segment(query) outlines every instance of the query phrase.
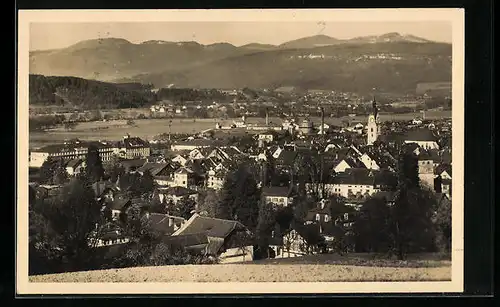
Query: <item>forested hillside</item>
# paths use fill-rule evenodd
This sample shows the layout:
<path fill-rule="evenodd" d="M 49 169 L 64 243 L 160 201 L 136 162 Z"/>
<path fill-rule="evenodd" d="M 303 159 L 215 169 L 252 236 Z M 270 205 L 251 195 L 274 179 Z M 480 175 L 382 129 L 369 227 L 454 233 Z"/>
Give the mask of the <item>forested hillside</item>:
<path fill-rule="evenodd" d="M 90 108 L 130 108 L 141 107 L 156 101 L 156 95 L 151 92 L 151 86 L 134 83 L 124 84 L 116 84 L 84 79 L 75 77 L 47 77 L 39 75 L 29 75 L 29 103 L 36 105 L 60 105 Z"/>

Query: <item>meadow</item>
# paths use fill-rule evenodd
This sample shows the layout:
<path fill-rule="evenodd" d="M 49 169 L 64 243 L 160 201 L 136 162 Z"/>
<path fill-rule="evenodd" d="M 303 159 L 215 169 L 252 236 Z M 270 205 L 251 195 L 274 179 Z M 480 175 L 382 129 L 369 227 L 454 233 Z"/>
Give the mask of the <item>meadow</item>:
<path fill-rule="evenodd" d="M 447 281 L 451 280 L 451 261 L 435 259 L 411 259 L 404 261 L 381 259 L 372 259 L 362 255 L 339 256 L 335 255 L 313 255 L 303 257 L 279 259 L 270 259 L 245 263 L 206 265 L 189 265 L 154 267 L 142 267 L 66 273 L 31 276 L 29 278 L 30 282 L 348 282 L 371 281 Z"/>
<path fill-rule="evenodd" d="M 209 119 L 175 118 L 172 119 L 165 118 L 161 119 L 137 119 L 134 126 L 127 125 L 127 120 L 118 120 L 87 122 L 80 123 L 72 130 L 66 130 L 63 126 L 43 132 L 31 132 L 29 136 L 30 143 L 30 147 L 36 147 L 51 144 L 62 143 L 65 139 L 77 138 L 85 140 L 118 140 L 128 133 L 132 136 L 140 137 L 147 140 L 151 140 L 154 136 L 163 133 L 168 133 L 170 129 L 172 134 L 193 134 L 205 130 L 214 128 L 217 122 L 224 126 L 228 126 L 232 124 L 233 120 L 241 120 L 239 119 Z M 381 121 L 396 121 L 409 120 L 422 115 L 419 113 L 407 113 L 403 114 L 380 114 Z M 356 116 L 354 117 L 345 117 L 339 118 L 325 117 L 325 123 L 333 125 L 341 126 L 347 118 L 351 121 L 366 122 L 366 116 Z M 426 114 L 426 119 L 438 119 L 451 117 L 451 111 L 428 111 Z M 251 124 L 265 124 L 265 118 L 248 118 L 247 122 Z M 273 123 L 281 124 L 283 119 L 272 117 L 268 120 Z M 312 117 L 310 118 L 316 125 L 320 124 L 320 117 Z M 171 126 L 169 129 L 169 121 L 172 120 Z"/>

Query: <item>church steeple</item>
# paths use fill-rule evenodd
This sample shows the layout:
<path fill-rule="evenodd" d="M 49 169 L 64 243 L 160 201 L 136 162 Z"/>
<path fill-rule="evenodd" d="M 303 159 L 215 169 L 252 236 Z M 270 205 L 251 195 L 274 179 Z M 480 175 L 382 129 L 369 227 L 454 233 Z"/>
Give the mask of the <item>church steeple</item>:
<path fill-rule="evenodd" d="M 376 103 L 375 97 L 373 97 L 372 106 L 373 110 L 371 114 L 370 114 L 368 118 L 367 129 L 367 143 L 368 145 L 372 145 L 377 139 L 379 134 L 378 119 L 378 109 Z"/>
<path fill-rule="evenodd" d="M 377 118 L 378 120 L 378 110 L 376 102 L 375 96 L 373 96 L 372 105 L 373 110 L 373 114 L 376 120 Z"/>

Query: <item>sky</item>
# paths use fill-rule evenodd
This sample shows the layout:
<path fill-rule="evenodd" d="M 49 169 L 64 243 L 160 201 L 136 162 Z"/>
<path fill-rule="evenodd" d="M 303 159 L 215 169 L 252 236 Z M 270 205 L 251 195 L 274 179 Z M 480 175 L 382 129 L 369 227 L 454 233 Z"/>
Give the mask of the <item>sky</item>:
<path fill-rule="evenodd" d="M 341 39 L 353 38 L 358 36 L 379 35 L 390 32 L 397 32 L 401 34 L 410 34 L 434 41 L 452 43 L 452 27 L 450 22 L 429 21 L 425 22 L 305 22 L 215 22 L 147 22 L 109 23 L 103 22 L 81 23 L 30 23 L 30 50 L 43 50 L 64 48 L 83 40 L 102 38 L 122 38 L 134 43 L 140 43 L 147 40 L 184 41 L 196 41 L 202 44 L 210 44 L 220 42 L 226 42 L 239 46 L 250 43 L 260 43 L 277 45 L 288 41 L 304 37 L 321 34 Z"/>

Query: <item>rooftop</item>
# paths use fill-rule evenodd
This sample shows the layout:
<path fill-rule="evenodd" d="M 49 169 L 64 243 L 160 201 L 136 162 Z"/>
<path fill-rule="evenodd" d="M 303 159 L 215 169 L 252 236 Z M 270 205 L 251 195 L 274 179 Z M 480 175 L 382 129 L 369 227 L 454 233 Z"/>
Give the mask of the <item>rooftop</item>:
<path fill-rule="evenodd" d="M 195 213 L 180 229 L 172 235 L 186 235 L 191 234 L 206 233 L 210 237 L 224 238 L 228 236 L 234 229 L 241 230 L 245 230 L 246 228 L 244 225 L 237 221 L 231 220 L 220 219 L 203 216 Z"/>

